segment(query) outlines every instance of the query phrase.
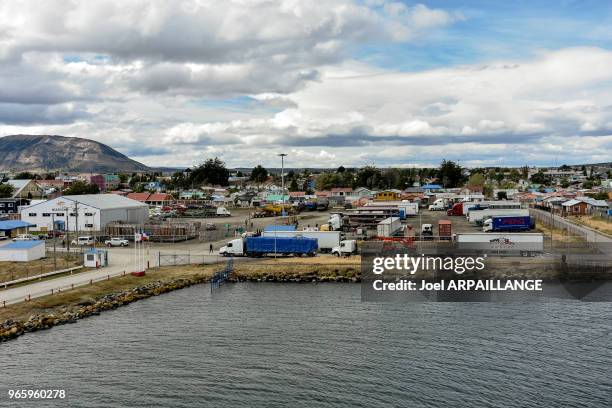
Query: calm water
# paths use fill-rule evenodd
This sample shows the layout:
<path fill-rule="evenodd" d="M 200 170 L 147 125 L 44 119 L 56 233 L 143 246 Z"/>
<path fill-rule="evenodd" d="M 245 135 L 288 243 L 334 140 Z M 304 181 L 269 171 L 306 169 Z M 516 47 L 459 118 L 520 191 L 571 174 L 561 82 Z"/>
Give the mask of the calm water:
<path fill-rule="evenodd" d="M 360 286 L 355 284 L 240 284 L 224 286 L 211 296 L 205 284 L 133 304 L 74 324 L 28 335 L 0 345 L 1 403 L 8 407 L 7 388 L 64 388 L 69 396 L 63 402 L 23 402 L 11 406 L 185 407 L 189 406 L 232 407 L 284 406 L 295 407 L 458 407 L 609 407 L 612 396 L 612 304 L 568 302 L 537 304 L 446 304 L 436 303 L 382 304 L 360 303 Z"/>

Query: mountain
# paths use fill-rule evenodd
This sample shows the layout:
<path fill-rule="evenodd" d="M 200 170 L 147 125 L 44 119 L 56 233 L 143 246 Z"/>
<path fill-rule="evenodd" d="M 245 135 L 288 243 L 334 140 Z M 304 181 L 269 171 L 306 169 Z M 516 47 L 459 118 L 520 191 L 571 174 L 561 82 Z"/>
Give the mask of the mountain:
<path fill-rule="evenodd" d="M 0 138 L 0 171 L 38 171 L 105 172 L 143 172 L 152 170 L 143 164 L 131 159 L 106 145 L 92 140 L 74 137 L 68 137 L 53 135 L 13 135 Z"/>

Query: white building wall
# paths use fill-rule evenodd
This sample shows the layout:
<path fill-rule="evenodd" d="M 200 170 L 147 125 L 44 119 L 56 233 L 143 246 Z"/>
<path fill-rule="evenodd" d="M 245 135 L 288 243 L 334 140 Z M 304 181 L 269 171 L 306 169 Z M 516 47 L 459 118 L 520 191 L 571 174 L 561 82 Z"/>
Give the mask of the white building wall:
<path fill-rule="evenodd" d="M 53 229 L 53 217 L 56 222 L 63 221 L 66 229 L 73 232 L 78 230 L 80 232 L 93 232 L 103 230 L 108 223 L 114 221 L 120 221 L 128 223 L 142 224 L 148 221 L 149 212 L 147 206 L 129 208 L 107 209 L 100 210 L 100 209 L 79 203 L 75 212 L 74 202 L 60 198 L 55 199 L 33 206 L 22 208 L 20 212 L 22 220 L 37 225 L 29 229 L 32 231 L 49 231 Z"/>

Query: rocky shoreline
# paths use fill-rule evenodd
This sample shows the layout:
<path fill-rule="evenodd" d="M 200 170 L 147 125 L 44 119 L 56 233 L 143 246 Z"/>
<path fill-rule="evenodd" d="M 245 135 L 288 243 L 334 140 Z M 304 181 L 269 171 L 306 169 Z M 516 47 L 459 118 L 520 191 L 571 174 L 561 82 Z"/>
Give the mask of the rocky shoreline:
<path fill-rule="evenodd" d="M 66 306 L 53 313 L 34 314 L 24 321 L 8 319 L 0 324 L 0 343 L 16 338 L 24 334 L 52 328 L 56 326 L 75 323 L 80 319 L 97 315 L 104 311 L 111 310 L 130 303 L 194 285 L 209 282 L 210 276 L 195 276 L 190 278 L 178 278 L 171 281 L 157 281 L 127 290 L 109 294 L 70 306 Z M 227 282 L 313 282 L 360 282 L 360 274 L 355 271 L 347 271 L 335 270 L 324 273 L 318 272 L 299 273 L 275 272 L 246 273 L 237 271 L 230 275 Z"/>
<path fill-rule="evenodd" d="M 15 321 L 9 318 L 0 324 L 0 342 L 8 341 L 27 333 L 51 328 L 55 326 L 74 323 L 81 319 L 99 314 L 104 311 L 115 309 L 121 306 L 129 304 L 139 300 L 148 298 L 197 284 L 208 282 L 209 277 L 178 278 L 169 282 L 158 281 L 128 290 L 105 295 L 93 300 L 82 302 L 74 306 L 61 308 L 57 313 L 41 314 L 34 314 L 26 321 Z"/>

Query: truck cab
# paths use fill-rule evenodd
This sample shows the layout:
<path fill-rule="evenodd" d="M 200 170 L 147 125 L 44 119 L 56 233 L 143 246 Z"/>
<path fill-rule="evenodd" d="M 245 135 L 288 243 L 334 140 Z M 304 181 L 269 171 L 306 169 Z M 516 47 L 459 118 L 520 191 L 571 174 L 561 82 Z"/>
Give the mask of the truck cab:
<path fill-rule="evenodd" d="M 235 239 L 230 241 L 224 246 L 219 249 L 219 255 L 226 256 L 240 256 L 244 255 L 244 241 L 241 239 Z"/>
<path fill-rule="evenodd" d="M 434 203 L 428 206 L 428 210 L 433 211 L 442 211 L 446 209 L 446 205 L 445 204 L 444 199 L 438 199 L 434 201 Z"/>
<path fill-rule="evenodd" d="M 231 216 L 231 212 L 227 209 L 224 207 L 218 207 L 216 210 L 216 215 L 218 216 L 222 216 L 227 217 Z"/>
<path fill-rule="evenodd" d="M 422 240 L 432 240 L 433 238 L 433 228 L 432 224 L 423 224 L 421 228 L 421 232 Z"/>
<path fill-rule="evenodd" d="M 333 256 L 334 255 L 339 257 L 342 256 L 349 256 L 357 252 L 357 247 L 356 240 L 342 240 L 339 246 L 334 247 L 331 252 Z"/>

